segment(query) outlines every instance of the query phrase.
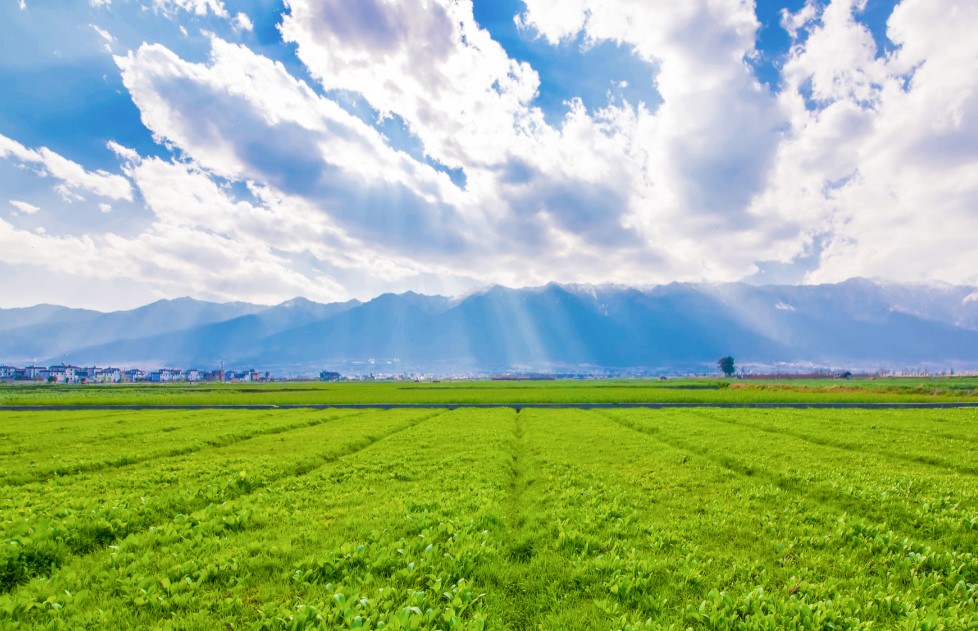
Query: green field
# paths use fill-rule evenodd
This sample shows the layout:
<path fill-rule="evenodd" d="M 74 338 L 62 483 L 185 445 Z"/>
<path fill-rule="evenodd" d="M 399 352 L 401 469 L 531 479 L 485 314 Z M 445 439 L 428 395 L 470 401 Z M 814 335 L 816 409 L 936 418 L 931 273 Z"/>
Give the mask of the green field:
<path fill-rule="evenodd" d="M 208 384 L 140 384 L 67 386 L 9 384 L 0 386 L 0 405 L 205 405 L 292 404 L 501 403 L 619 403 L 666 402 L 689 403 L 816 402 L 877 402 L 978 401 L 978 377 L 955 377 L 951 378 L 899 378 L 844 380 L 833 379 L 769 381 L 709 379 L 540 381 L 380 382 L 348 382 L 330 383 L 308 382 Z"/>
<path fill-rule="evenodd" d="M 978 629 L 978 410 L 525 410 L 348 410 L 0 412 L 0 530 L 0 628 L 79 628 L 294 629 L 299 628 L 436 629 Z"/>

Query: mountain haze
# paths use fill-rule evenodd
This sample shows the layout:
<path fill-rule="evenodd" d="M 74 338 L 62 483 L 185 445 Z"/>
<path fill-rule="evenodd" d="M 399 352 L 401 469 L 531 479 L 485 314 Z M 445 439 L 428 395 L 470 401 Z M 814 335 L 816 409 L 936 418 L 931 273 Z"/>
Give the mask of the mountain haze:
<path fill-rule="evenodd" d="M 867 369 L 917 367 L 978 368 L 978 292 L 975 288 L 940 284 L 894 284 L 855 279 L 834 285 L 760 286 L 736 283 L 714 285 L 677 283 L 645 289 L 618 286 L 550 285 L 522 290 L 495 286 L 458 298 L 406 294 L 385 294 L 366 302 L 320 304 L 299 298 L 271 307 L 238 303 L 218 304 L 185 299 L 158 302 L 135 310 L 105 313 L 42 305 L 26 309 L 0 310 L 0 363 L 22 364 L 37 358 L 46 364 L 66 360 L 76 364 L 164 366 L 211 368 L 220 364 L 310 374 L 324 368 L 349 372 L 459 372 L 624 370 L 629 371 L 690 371 L 711 369 L 718 356 L 731 354 L 743 365 L 769 366 L 782 363 Z"/>

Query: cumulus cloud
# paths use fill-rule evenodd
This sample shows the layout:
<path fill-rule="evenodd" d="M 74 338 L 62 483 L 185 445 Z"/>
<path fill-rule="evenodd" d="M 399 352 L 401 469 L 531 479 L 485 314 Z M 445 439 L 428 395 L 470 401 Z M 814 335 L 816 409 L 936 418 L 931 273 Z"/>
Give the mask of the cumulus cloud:
<path fill-rule="evenodd" d="M 13 206 L 19 211 L 25 214 L 34 214 L 41 210 L 38 206 L 25 202 L 17 200 L 9 200 L 9 203 Z"/>
<path fill-rule="evenodd" d="M 232 20 L 232 24 L 235 30 L 244 31 L 254 31 L 254 26 L 249 16 L 242 12 L 238 12 Z"/>
<path fill-rule="evenodd" d="M 746 60 L 756 55 L 757 20 L 750 2 L 649 2 L 645 0 L 527 0 L 517 25 L 555 45 L 582 36 L 589 43 L 608 41 L 626 46 L 659 69 L 655 81 L 663 103 L 654 111 L 611 107 L 592 113 L 573 103 L 559 129 L 545 124 L 532 104 L 540 83 L 534 69 L 514 61 L 471 20 L 471 3 L 416 0 L 393 7 L 378 0 L 356 4 L 294 0 L 282 25 L 283 37 L 297 44 L 299 56 L 325 88 L 358 91 L 382 114 L 401 116 L 433 159 L 466 172 L 469 192 L 506 221 L 520 246 L 534 245 L 538 261 L 555 267 L 549 275 L 613 277 L 624 268 L 632 280 L 733 280 L 753 273 L 761 261 L 791 262 L 817 254 L 812 279 L 839 280 L 853 275 L 939 277 L 970 283 L 976 278 L 967 256 L 937 256 L 941 246 L 965 253 L 972 226 L 974 167 L 968 154 L 977 147 L 972 111 L 975 51 L 967 34 L 976 27 L 974 3 L 903 0 L 888 23 L 889 35 L 898 53 L 882 56 L 871 33 L 855 18 L 866 6 L 857 0 L 810 1 L 796 13 L 784 12 L 781 23 L 796 42 L 783 68 L 784 89 L 777 95 L 760 85 Z M 933 252 L 941 267 L 920 265 L 902 244 L 911 242 Z M 923 205 L 937 209 L 946 220 L 938 229 L 924 225 L 934 217 L 918 210 Z M 506 269 L 506 246 L 494 245 L 502 263 L 496 269 Z M 594 268 L 589 257 L 615 251 Z"/>
<path fill-rule="evenodd" d="M 814 22 L 818 15 L 818 6 L 815 0 L 807 0 L 803 8 L 796 12 L 792 12 L 786 8 L 782 9 L 781 14 L 781 25 L 793 39 L 798 39 L 799 31 L 809 26 Z"/>
<path fill-rule="evenodd" d="M 178 11 L 185 11 L 200 16 L 205 16 L 211 13 L 219 17 L 227 17 L 228 14 L 222 0 L 153 0 L 153 7 L 158 11 L 171 15 Z"/>
<path fill-rule="evenodd" d="M 492 253 L 493 265 L 477 267 L 505 277 L 534 274 L 537 279 L 575 271 L 554 269 L 532 272 L 538 265 L 525 263 L 527 247 L 535 252 L 568 251 L 567 245 L 596 240 L 626 246 L 635 242 L 633 231 L 622 223 L 636 159 L 625 151 L 628 133 L 616 126 L 634 124 L 625 112 L 611 109 L 591 116 L 578 100 L 570 104 L 563 128 L 548 126 L 540 109 L 532 105 L 539 88 L 539 76 L 528 64 L 517 62 L 475 22 L 471 2 L 419 0 L 395 4 L 372 0 L 361 3 L 292 1 L 281 26 L 284 39 L 297 43 L 298 55 L 325 89 L 359 92 L 382 116 L 397 115 L 422 143 L 424 153 L 439 164 L 464 172 L 468 205 L 459 210 L 469 220 L 481 210 L 478 242 L 464 259 L 480 258 L 479 248 Z M 586 257 L 587 247 L 563 265 L 576 270 Z M 509 268 L 505 260 L 517 264 L 519 271 Z"/>
<path fill-rule="evenodd" d="M 151 159 L 143 160 L 137 170 L 137 178 L 155 209 L 156 219 L 148 229 L 134 237 L 128 238 L 110 233 L 77 236 L 26 231 L 0 220 L 0 261 L 12 263 L 28 259 L 39 262 L 71 259 L 78 273 L 99 278 L 138 278 L 170 295 L 197 294 L 225 300 L 248 296 L 251 300 L 273 302 L 285 295 L 305 295 L 328 299 L 336 297 L 336 285 L 325 275 L 299 273 L 269 242 L 242 227 L 252 221 L 262 222 L 262 228 L 274 228 L 274 219 L 248 203 L 236 202 L 206 177 L 180 165 Z M 199 218 L 188 223 L 187 216 Z"/>
<path fill-rule="evenodd" d="M 856 275 L 910 280 L 942 279 L 965 283 L 978 282 L 971 237 L 978 229 L 978 150 L 978 75 L 975 71 L 978 43 L 968 35 L 978 27 L 978 7 L 971 2 L 904 0 L 895 9 L 887 24 L 887 35 L 897 49 L 882 56 L 869 32 L 856 18 L 862 6 L 850 0 L 836 0 L 814 15 L 805 16 L 806 40 L 795 46 L 783 69 L 786 86 L 780 101 L 793 115 L 762 203 L 769 208 L 777 205 L 826 238 L 819 267 L 808 275 L 811 281 L 836 281 Z"/>
<path fill-rule="evenodd" d="M 92 274 L 140 276 L 161 290 L 272 302 L 298 293 L 324 299 L 419 287 L 433 278 L 450 289 L 495 282 L 521 286 L 549 281 L 640 284 L 683 280 L 737 280 L 771 264 L 808 270 L 809 281 L 839 280 L 856 275 L 977 282 L 970 241 L 978 228 L 978 136 L 977 7 L 963 0 L 902 0 L 887 23 L 892 52 L 883 51 L 859 18 L 867 3 L 856 0 L 811 1 L 780 19 L 794 44 L 782 62 L 777 92 L 759 82 L 753 68 L 759 24 L 752 3 L 745 0 L 527 0 L 515 23 L 541 46 L 617 44 L 655 68 L 654 85 L 660 97 L 652 107 L 615 98 L 595 109 L 572 97 L 562 116 L 545 118 L 537 103 L 542 87 L 537 69 L 514 59 L 475 20 L 471 0 L 289 0 L 279 28 L 317 86 L 310 86 L 290 67 L 225 38 L 255 27 L 245 13 L 231 13 L 219 0 L 153 0 L 153 9 L 179 23 L 210 15 L 224 20 L 209 34 L 210 55 L 184 54 L 174 42 L 143 44 L 113 58 L 144 125 L 173 157 L 143 157 L 122 137 L 105 144 L 121 161 L 121 175 L 87 169 L 45 148 L 31 149 L 0 135 L 0 155 L 56 181 L 53 189 L 67 203 L 95 194 L 92 208 L 112 212 L 110 201 L 131 201 L 137 193 L 152 216 L 136 235 L 23 233 L 9 224 L 0 225 L 0 262 L 13 255 L 16 240 L 53 252 L 65 247 L 83 260 L 130 261 Z M 392 116 L 420 149 L 403 151 L 382 132 Z M 348 100 L 364 101 L 380 121 L 354 116 Z M 113 36 L 97 29 L 107 46 Z"/>
<path fill-rule="evenodd" d="M 463 196 L 447 175 L 390 148 L 378 132 L 290 76 L 284 67 L 241 47 L 214 38 L 210 64 L 190 64 L 161 46 L 144 46 L 131 56 L 117 58 L 125 83 L 142 113 L 143 122 L 161 138 L 182 150 L 208 172 L 229 180 L 262 182 L 281 191 L 309 199 L 321 215 L 359 238 L 364 238 L 378 246 L 403 249 L 420 242 L 443 248 L 459 247 L 466 238 L 463 217 L 449 199 L 463 204 Z"/>
<path fill-rule="evenodd" d="M 453 2 L 438 0 L 410 0 L 398 3 L 373 0 L 359 2 L 292 0 L 281 27 L 283 38 L 297 44 L 299 57 L 326 88 L 360 92 L 381 114 L 398 113 L 424 142 L 426 152 L 448 167 L 463 168 L 501 159 L 519 139 L 519 132 L 543 123 L 541 114 L 526 107 L 536 94 L 540 78 L 528 64 L 515 61 L 474 21 L 471 2 Z"/>
<path fill-rule="evenodd" d="M 110 33 L 96 25 L 90 24 L 89 26 L 95 31 L 104 42 L 104 49 L 108 52 L 112 52 L 112 46 L 116 41 L 114 37 Z"/>
<path fill-rule="evenodd" d="M 66 204 L 71 204 L 75 202 L 80 202 L 85 201 L 85 198 L 81 195 L 77 193 L 65 184 L 59 184 L 54 187 L 54 190 Z"/>
<path fill-rule="evenodd" d="M 626 184 L 629 211 L 623 222 L 641 235 L 647 248 L 659 254 L 663 262 L 652 271 L 637 272 L 647 281 L 682 279 L 729 280 L 751 273 L 755 261 L 775 254 L 782 249 L 797 251 L 801 246 L 790 233 L 779 234 L 764 218 L 747 210 L 752 199 L 763 190 L 786 115 L 772 95 L 760 85 L 744 60 L 753 54 L 758 24 L 750 3 L 696 1 L 683 3 L 622 0 L 605 2 L 528 0 L 525 12 L 517 18 L 519 25 L 556 45 L 582 34 L 588 42 L 610 41 L 631 48 L 634 53 L 657 67 L 656 85 L 663 102 L 655 111 L 638 110 L 630 126 L 623 127 L 622 153 L 639 165 Z"/>
<path fill-rule="evenodd" d="M 12 159 L 22 164 L 33 166 L 40 175 L 62 181 L 58 189 L 64 198 L 78 196 L 77 190 L 89 192 L 99 196 L 114 199 L 132 200 L 133 194 L 131 185 L 125 177 L 100 170 L 88 171 L 83 166 L 60 155 L 45 147 L 36 150 L 28 148 L 5 136 L 0 135 L 0 158 Z"/>
<path fill-rule="evenodd" d="M 109 149 L 119 157 L 129 162 L 135 162 L 139 160 L 139 154 L 134 150 L 124 146 L 114 141 L 111 140 L 106 143 L 106 147 Z"/>

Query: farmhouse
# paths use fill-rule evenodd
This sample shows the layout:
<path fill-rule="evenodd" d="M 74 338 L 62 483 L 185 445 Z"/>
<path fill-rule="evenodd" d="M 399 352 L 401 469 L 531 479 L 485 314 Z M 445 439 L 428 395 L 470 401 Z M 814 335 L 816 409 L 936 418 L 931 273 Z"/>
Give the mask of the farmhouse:
<path fill-rule="evenodd" d="M 130 382 L 139 382 L 147 380 L 147 374 L 145 371 L 138 369 L 129 369 L 123 372 L 123 377 L 125 381 Z"/>
<path fill-rule="evenodd" d="M 40 378 L 59 383 L 77 383 L 80 379 L 78 372 L 82 370 L 78 367 L 65 364 L 52 366 L 46 369 L 41 370 L 39 374 Z"/>
<path fill-rule="evenodd" d="M 250 368 L 249 370 L 239 371 L 227 371 L 225 375 L 225 381 L 242 382 L 250 382 L 269 381 L 269 372 L 262 373 Z"/>
<path fill-rule="evenodd" d="M 181 380 L 181 371 L 174 369 L 169 369 L 165 368 L 153 372 L 148 375 L 151 382 L 163 383 L 177 381 Z"/>
<path fill-rule="evenodd" d="M 164 368 L 148 373 L 139 369 L 102 368 L 97 366 L 83 367 L 62 364 L 48 367 L 34 365 L 21 368 L 0 364 L 0 380 L 47 380 L 57 383 L 110 383 L 151 381 L 157 383 L 180 382 L 199 382 L 204 380 L 225 381 L 225 371 L 203 372 L 197 368 L 186 369 Z M 269 373 L 252 370 L 232 371 L 227 373 L 228 380 L 241 381 L 269 381 Z"/>
<path fill-rule="evenodd" d="M 47 371 L 47 367 L 39 366 L 33 366 L 28 366 L 23 369 L 23 379 L 28 380 L 42 379 L 42 373 Z"/>
<path fill-rule="evenodd" d="M 103 369 L 95 368 L 95 381 L 98 383 L 118 383 L 122 381 L 123 374 L 121 369 L 109 367 Z"/>

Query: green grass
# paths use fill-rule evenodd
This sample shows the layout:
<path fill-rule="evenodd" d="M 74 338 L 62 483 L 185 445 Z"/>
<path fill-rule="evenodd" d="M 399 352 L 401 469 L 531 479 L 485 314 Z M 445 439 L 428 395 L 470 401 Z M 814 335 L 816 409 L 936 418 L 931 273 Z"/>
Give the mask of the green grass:
<path fill-rule="evenodd" d="M 845 381 L 825 380 L 769 381 L 707 379 L 563 381 L 511 382 L 504 381 L 460 382 L 399 382 L 220 384 L 142 384 L 63 386 L 11 384 L 0 386 L 0 405 L 213 405 L 284 404 L 491 403 L 625 403 L 630 402 L 727 403 L 776 402 L 881 402 L 978 401 L 978 377 L 949 378 L 897 378 Z"/>
<path fill-rule="evenodd" d="M 498 408 L 473 410 L 0 412 L 0 541 L 0 628 L 506 629 L 977 629 L 978 618 L 978 410 L 555 410 Z"/>

